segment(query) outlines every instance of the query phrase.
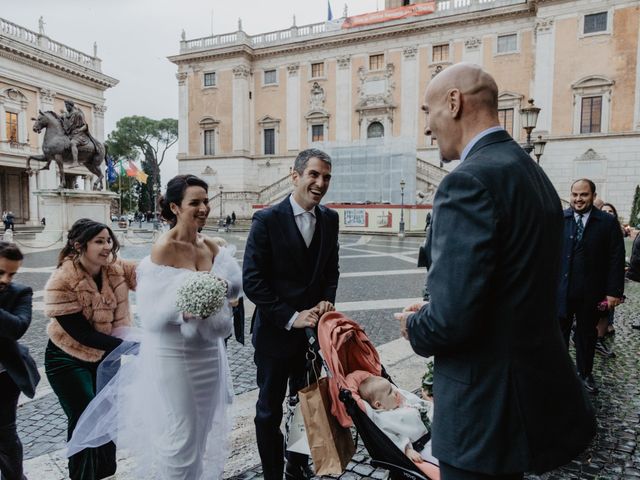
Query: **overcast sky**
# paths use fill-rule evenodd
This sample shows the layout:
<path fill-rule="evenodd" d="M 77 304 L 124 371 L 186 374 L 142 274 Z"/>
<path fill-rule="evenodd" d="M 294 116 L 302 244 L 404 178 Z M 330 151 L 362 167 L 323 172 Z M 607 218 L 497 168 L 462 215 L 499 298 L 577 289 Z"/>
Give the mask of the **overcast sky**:
<path fill-rule="evenodd" d="M 236 31 L 238 17 L 242 18 L 243 30 L 251 35 L 290 27 L 295 13 L 297 26 L 327 20 L 327 0 L 183 0 L 0 0 L 0 17 L 38 32 L 38 17 L 43 16 L 46 36 L 91 55 L 94 41 L 98 42 L 98 55 L 102 60 L 102 72 L 119 80 L 119 85 L 106 91 L 105 138 L 121 117 L 133 115 L 141 115 L 156 119 L 171 117 L 176 119 L 178 114 L 177 67 L 165 58 L 178 53 L 181 29 L 185 30 L 187 39 Z M 384 8 L 384 0 L 330 0 L 334 17 L 340 17 L 346 2 L 350 15 L 373 11 Z M 176 149 L 163 165 L 163 184 L 177 172 Z"/>

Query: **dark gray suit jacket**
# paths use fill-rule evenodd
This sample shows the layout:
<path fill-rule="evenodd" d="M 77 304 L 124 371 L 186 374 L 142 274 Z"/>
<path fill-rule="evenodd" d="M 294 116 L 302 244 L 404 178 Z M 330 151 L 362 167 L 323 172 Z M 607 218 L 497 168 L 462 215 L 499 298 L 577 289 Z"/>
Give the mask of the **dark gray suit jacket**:
<path fill-rule="evenodd" d="M 316 206 L 316 228 L 320 229 L 319 253 L 313 269 L 309 271 L 306 255 L 306 246 L 295 221 L 288 196 L 281 203 L 255 213 L 245 249 L 243 265 L 243 287 L 245 294 L 256 306 L 254 314 L 252 343 L 257 351 L 278 358 L 286 358 L 303 353 L 307 348 L 307 339 L 302 329 L 285 330 L 285 327 L 294 313 L 314 306 L 323 299 L 335 303 L 335 299 L 339 275 L 338 256 L 338 213 L 323 206 Z"/>
<path fill-rule="evenodd" d="M 611 215 L 593 207 L 584 230 L 581 246 L 584 250 L 584 275 L 579 278 L 570 278 L 571 267 L 574 256 L 574 237 L 576 233 L 576 224 L 573 209 L 564 210 L 564 241 L 558 295 L 558 317 L 566 317 L 569 288 L 571 284 L 582 286 L 584 304 L 593 312 L 597 312 L 597 304 L 609 296 L 621 298 L 624 291 L 625 259 L 625 252 L 624 241 L 619 222 Z"/>
<path fill-rule="evenodd" d="M 442 180 L 435 198 L 432 231 L 432 265 L 428 279 L 431 302 L 407 320 L 412 348 L 422 356 L 435 356 L 434 391 L 433 453 L 439 460 L 465 470 L 494 474 L 549 470 L 569 461 L 586 447 L 595 432 L 594 413 L 563 342 L 556 314 L 556 293 L 562 243 L 562 212 L 559 196 L 543 171 L 504 130 L 484 136 L 472 149 L 465 161 Z"/>
<path fill-rule="evenodd" d="M 0 292 L 0 361 L 13 381 L 24 394 L 30 397 L 34 396 L 36 387 L 40 377 L 35 362 L 29 354 L 28 349 L 17 342 L 26 332 L 31 322 L 32 312 L 32 297 L 33 293 L 30 287 L 11 282 L 4 292 Z"/>

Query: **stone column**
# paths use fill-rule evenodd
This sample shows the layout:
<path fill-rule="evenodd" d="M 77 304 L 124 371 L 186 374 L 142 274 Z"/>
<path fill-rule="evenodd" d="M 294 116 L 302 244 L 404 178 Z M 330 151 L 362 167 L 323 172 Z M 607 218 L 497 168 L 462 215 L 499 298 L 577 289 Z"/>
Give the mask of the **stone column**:
<path fill-rule="evenodd" d="M 480 38 L 473 37 L 464 41 L 465 45 L 463 51 L 463 61 L 466 62 L 474 63 L 479 65 L 483 65 L 482 50 L 482 41 Z"/>
<path fill-rule="evenodd" d="M 555 44 L 554 23 L 552 18 L 540 19 L 536 22 L 535 37 L 535 65 L 533 89 L 533 96 L 536 106 L 541 108 L 538 119 L 535 132 L 547 134 L 551 131 L 554 87 L 554 68 Z"/>
<path fill-rule="evenodd" d="M 84 181 L 83 189 L 86 191 L 91 191 L 92 189 L 91 175 L 85 175 L 82 177 Z"/>
<path fill-rule="evenodd" d="M 188 86 L 187 82 L 188 74 L 185 72 L 180 72 L 175 75 L 178 81 L 179 91 L 178 99 L 179 103 L 178 134 L 178 155 L 188 155 L 188 146 L 189 142 L 188 139 L 189 134 L 188 115 Z"/>
<path fill-rule="evenodd" d="M 232 147 L 234 152 L 249 153 L 250 137 L 249 133 L 251 120 L 249 117 L 249 83 L 250 69 L 245 65 L 238 65 L 232 69 L 233 73 L 232 103 L 233 107 L 232 126 Z"/>
<path fill-rule="evenodd" d="M 286 103 L 286 129 L 287 151 L 297 151 L 300 147 L 300 86 L 299 63 L 294 63 L 287 66 Z"/>
<path fill-rule="evenodd" d="M 350 142 L 352 136 L 351 127 L 351 114 L 352 110 L 351 99 L 351 90 L 352 86 L 351 79 L 351 60 L 349 55 L 337 56 L 336 89 L 336 140 L 339 142 Z"/>
<path fill-rule="evenodd" d="M 417 116 L 419 109 L 416 107 L 421 104 L 418 99 L 418 74 L 417 67 L 418 63 L 416 58 L 418 54 L 418 50 L 416 46 L 408 46 L 403 49 L 403 55 L 401 67 L 401 81 L 402 85 L 401 96 L 401 136 L 406 137 L 410 137 L 415 143 L 417 140 Z"/>
<path fill-rule="evenodd" d="M 94 105 L 93 110 L 93 129 L 91 132 L 94 137 L 100 142 L 104 142 L 104 115 L 107 109 L 106 105 Z"/>

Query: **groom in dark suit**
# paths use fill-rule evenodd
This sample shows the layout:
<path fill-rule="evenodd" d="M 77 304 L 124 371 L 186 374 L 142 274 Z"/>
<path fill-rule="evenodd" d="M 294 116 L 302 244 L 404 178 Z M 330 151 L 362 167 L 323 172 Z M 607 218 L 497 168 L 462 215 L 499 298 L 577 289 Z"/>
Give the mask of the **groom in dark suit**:
<path fill-rule="evenodd" d="M 321 315 L 333 309 L 339 276 L 338 259 L 338 216 L 336 212 L 320 205 L 321 200 L 327 192 L 331 177 L 331 160 L 327 154 L 317 149 L 310 149 L 300 152 L 295 161 L 292 176 L 295 191 L 281 203 L 255 213 L 245 250 L 243 268 L 243 287 L 246 295 L 256 306 L 252 323 L 252 342 L 255 349 L 254 360 L 257 367 L 257 382 L 259 389 L 255 421 L 258 446 L 265 480 L 282 480 L 283 470 L 287 478 L 296 479 L 310 478 L 313 474 L 304 455 L 287 453 L 287 465 L 284 469 L 284 441 L 280 428 L 287 385 L 292 396 L 305 385 L 307 340 L 304 329 L 315 327 Z"/>
<path fill-rule="evenodd" d="M 420 356 L 435 356 L 433 391 L 436 406 L 433 424 L 433 453 L 440 461 L 442 479 L 522 479 L 524 471 L 547 471 L 570 461 L 588 445 L 595 432 L 595 415 L 564 345 L 556 314 L 556 289 L 559 270 L 563 222 L 559 197 L 543 171 L 498 124 L 498 88 L 493 78 L 476 64 L 457 64 L 438 74 L 428 85 L 423 108 L 428 116 L 426 133 L 436 137 L 443 161 L 458 159 L 462 162 L 442 180 L 435 197 L 432 224 L 432 263 L 428 279 L 431 303 L 411 306 L 396 315 L 413 348 Z"/>
<path fill-rule="evenodd" d="M 16 431 L 16 412 L 19 395 L 21 391 L 30 397 L 34 396 L 36 386 L 40 378 L 37 368 L 26 347 L 19 345 L 17 341 L 26 331 L 31 323 L 32 305 L 32 288 L 11 282 L 21 265 L 24 256 L 15 245 L 5 242 L 0 242 L 0 471 L 2 479 L 19 480 L 23 478 L 23 454 L 22 445 Z"/>

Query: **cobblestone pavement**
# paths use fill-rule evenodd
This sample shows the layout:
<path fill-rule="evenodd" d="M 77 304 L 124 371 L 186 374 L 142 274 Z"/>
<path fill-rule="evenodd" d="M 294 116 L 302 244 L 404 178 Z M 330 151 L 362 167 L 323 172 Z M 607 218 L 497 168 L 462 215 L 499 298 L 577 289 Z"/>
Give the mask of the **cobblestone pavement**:
<path fill-rule="evenodd" d="M 616 311 L 616 334 L 607 339 L 607 343 L 617 353 L 615 358 L 596 357 L 594 374 L 601 393 L 592 397 L 598 417 L 598 433 L 588 450 L 568 465 L 556 471 L 539 476 L 528 475 L 527 480 L 592 479 L 596 480 L 640 478 L 640 451 L 636 449 L 640 431 L 640 373 L 639 369 L 640 331 L 632 330 L 630 324 L 640 320 L 640 284 L 626 284 L 627 302 Z M 362 241 L 361 236 L 341 236 L 341 277 L 337 302 L 352 302 L 363 307 L 350 310 L 349 315 L 362 324 L 375 345 L 379 346 L 399 338 L 397 327 L 390 314 L 398 309 L 372 304 L 383 299 L 402 299 L 420 296 L 424 276 L 414 268 L 420 238 L 408 238 L 401 241 L 393 237 L 375 237 Z M 18 413 L 18 428 L 25 447 L 25 460 L 64 448 L 66 439 L 66 419 L 54 394 L 49 394 L 20 406 Z M 23 272 L 17 276 L 16 281 L 32 285 L 35 291 L 33 324 L 22 342 L 30 348 L 39 366 L 42 367 L 47 322 L 38 303 L 42 301 L 41 291 L 56 262 L 57 250 L 27 254 Z M 240 395 L 255 389 L 255 369 L 248 331 L 250 322 L 246 320 L 247 343 L 244 347 L 234 340 L 229 341 L 229 359 L 236 394 Z M 341 479 L 386 479 L 387 472 L 372 468 L 368 455 L 360 443 L 356 454 Z M 149 252 L 149 244 L 142 233 L 132 241 L 125 241 L 121 254 L 123 258 L 140 259 Z M 247 469 L 232 479 L 261 479 L 260 465 L 247 465 Z M 238 246 L 240 259 L 246 234 L 220 234 Z M 391 277 L 380 272 L 406 270 Z"/>
<path fill-rule="evenodd" d="M 18 414 L 18 431 L 24 445 L 24 452 L 26 460 L 64 448 L 66 440 L 66 418 L 54 394 L 49 394 L 20 406 Z M 402 241 L 394 237 L 375 238 L 375 244 L 368 247 L 364 244 L 348 247 L 359 241 L 361 237 L 346 235 L 341 237 L 342 251 L 341 270 L 342 274 L 405 269 L 414 270 L 420 238 L 408 238 Z M 42 290 L 57 261 L 58 249 L 27 254 L 21 271 L 14 280 L 32 286 L 35 293 L 32 325 L 20 342 L 29 348 L 38 365 L 42 369 L 47 338 L 46 331 L 47 320 L 42 311 Z M 422 275 L 410 274 L 405 278 L 401 275 L 394 277 L 394 284 L 391 288 L 383 275 L 371 276 L 344 277 L 340 282 L 337 302 L 364 301 L 400 297 L 420 297 Z M 246 341 L 244 346 L 232 339 L 228 343 L 230 368 L 234 384 L 235 393 L 239 395 L 255 389 L 255 369 L 249 331 L 250 318 L 246 318 Z M 379 345 L 398 338 L 398 328 L 391 315 L 397 309 L 375 309 L 349 312 L 350 316 L 360 322 L 369 334 L 374 344 Z M 140 259 L 149 253 L 151 235 L 139 234 L 132 241 L 125 240 L 119 255 L 127 259 Z M 218 234 L 238 248 L 237 257 L 241 260 L 246 234 L 231 233 Z M 401 251 L 408 257 L 403 261 L 388 255 L 396 255 Z M 364 254 L 366 258 L 351 258 Z M 369 258 L 370 254 L 379 256 Z"/>

